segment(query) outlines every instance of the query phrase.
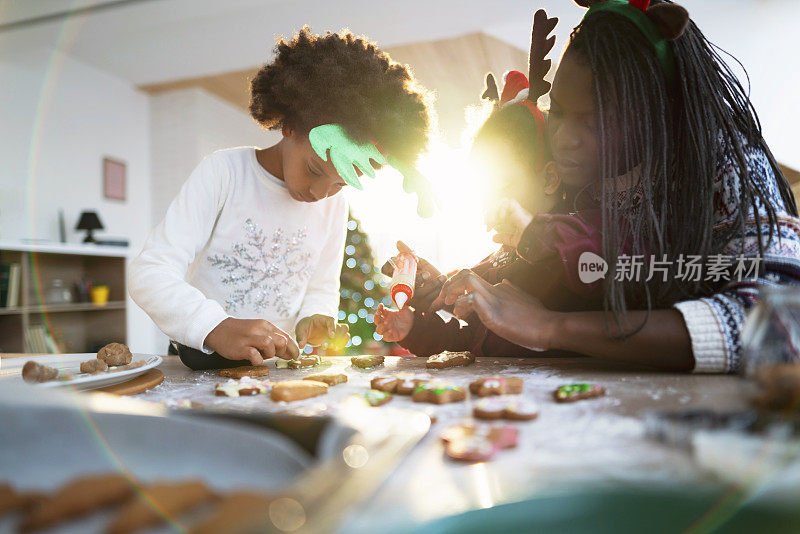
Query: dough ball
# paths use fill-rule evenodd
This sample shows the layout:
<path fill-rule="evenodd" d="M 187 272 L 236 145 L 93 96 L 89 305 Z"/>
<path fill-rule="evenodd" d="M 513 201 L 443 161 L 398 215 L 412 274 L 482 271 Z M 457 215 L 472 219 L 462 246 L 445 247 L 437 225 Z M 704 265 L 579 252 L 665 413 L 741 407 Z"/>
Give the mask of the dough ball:
<path fill-rule="evenodd" d="M 132 359 L 132 354 L 126 345 L 119 343 L 110 343 L 101 349 L 98 353 L 97 358 L 104 361 L 109 366 L 115 366 L 126 365 L 130 363 Z"/>
<path fill-rule="evenodd" d="M 108 370 L 108 366 L 105 361 L 97 358 L 80 363 L 80 373 L 89 373 L 94 374 L 106 371 Z"/>
<path fill-rule="evenodd" d="M 23 367 L 22 372 L 23 380 L 29 383 L 45 382 L 56 379 L 58 375 L 58 370 L 54 368 L 42 365 L 34 361 L 27 361 Z"/>

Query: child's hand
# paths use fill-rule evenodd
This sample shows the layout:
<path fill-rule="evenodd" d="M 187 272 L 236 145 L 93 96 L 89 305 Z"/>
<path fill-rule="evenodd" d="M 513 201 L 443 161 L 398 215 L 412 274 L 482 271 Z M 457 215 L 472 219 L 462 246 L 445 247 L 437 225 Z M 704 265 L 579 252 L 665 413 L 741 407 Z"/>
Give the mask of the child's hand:
<path fill-rule="evenodd" d="M 488 227 L 497 231 L 497 234 L 493 238 L 494 242 L 511 246 L 516 248 L 521 238 L 524 231 L 533 219 L 533 216 L 520 205 L 515 199 L 504 198 L 489 210 L 486 215 L 486 223 Z"/>
<path fill-rule="evenodd" d="M 237 319 L 229 317 L 216 326 L 207 336 L 204 344 L 225 358 L 232 360 L 248 360 L 254 365 L 261 365 L 265 359 L 276 357 L 287 359 L 293 359 L 299 357 L 299 349 L 293 338 L 288 334 L 267 321 L 255 319 Z"/>
<path fill-rule="evenodd" d="M 399 310 L 388 310 L 381 303 L 377 309 L 374 318 L 377 333 L 383 336 L 384 341 L 395 342 L 405 339 L 409 333 L 413 325 L 414 317 L 412 309 L 406 306 Z"/>
<path fill-rule="evenodd" d="M 413 307 L 424 308 L 437 296 L 446 278 L 436 267 L 423 258 L 417 256 L 418 260 L 418 264 L 413 298 L 406 304 Z M 391 277 L 393 274 L 394 267 L 387 261 L 381 268 L 382 274 Z M 397 248 L 399 252 L 414 252 L 403 241 L 397 241 Z"/>
<path fill-rule="evenodd" d="M 328 341 L 332 341 L 336 346 L 340 345 L 344 346 L 349 339 L 348 326 L 344 324 L 337 324 L 334 318 L 320 314 L 316 314 L 311 316 L 303 318 L 297 323 L 296 330 L 296 336 L 299 347 L 304 347 L 307 343 L 314 347 L 319 346 Z"/>

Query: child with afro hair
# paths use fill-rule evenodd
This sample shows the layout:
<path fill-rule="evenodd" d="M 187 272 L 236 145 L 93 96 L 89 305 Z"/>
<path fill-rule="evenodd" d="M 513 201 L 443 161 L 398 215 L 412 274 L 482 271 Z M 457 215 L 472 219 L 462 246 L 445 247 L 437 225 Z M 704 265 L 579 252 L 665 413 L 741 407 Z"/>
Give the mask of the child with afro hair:
<path fill-rule="evenodd" d="M 184 364 L 195 370 L 262 364 L 267 357 L 296 358 L 305 344 L 318 345 L 330 337 L 346 337 L 347 326 L 336 324 L 340 276 L 348 212 L 346 200 L 339 193 L 354 169 L 357 176 L 365 169 L 356 165 L 344 174 L 333 153 L 313 146 L 308 134 L 318 126 L 337 125 L 355 145 L 371 145 L 396 160 L 412 163 L 429 141 L 429 112 L 424 92 L 417 87 L 408 67 L 397 63 L 371 43 L 348 32 L 315 35 L 305 26 L 292 40 L 278 39 L 274 59 L 257 72 L 251 83 L 250 115 L 264 128 L 281 130 L 282 139 L 270 148 L 242 147 L 218 151 L 206 157 L 191 175 L 129 269 L 129 293 L 171 340 Z M 368 160 L 374 169 L 381 165 L 380 156 Z"/>

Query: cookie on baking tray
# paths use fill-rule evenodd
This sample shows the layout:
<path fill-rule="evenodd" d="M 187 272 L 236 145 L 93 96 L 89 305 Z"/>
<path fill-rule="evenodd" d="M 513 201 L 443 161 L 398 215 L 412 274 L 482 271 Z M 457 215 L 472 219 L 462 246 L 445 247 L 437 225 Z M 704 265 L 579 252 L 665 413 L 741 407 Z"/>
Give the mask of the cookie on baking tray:
<path fill-rule="evenodd" d="M 260 380 L 247 376 L 237 379 L 232 378 L 223 383 L 219 383 L 215 385 L 214 392 L 216 396 L 222 396 L 235 397 L 256 395 L 269 392 L 271 388 L 272 384 L 269 380 Z"/>
<path fill-rule="evenodd" d="M 582 384 L 572 384 L 561 386 L 553 392 L 553 396 L 556 402 L 563 403 L 598 397 L 605 394 L 605 389 L 600 386 L 592 384 L 580 383 Z"/>
<path fill-rule="evenodd" d="M 429 381 L 434 377 L 427 373 L 420 374 L 398 373 L 396 375 L 390 376 L 382 376 L 371 379 L 371 388 L 381 391 L 403 395 L 411 395 L 418 386 L 423 383 Z"/>
<path fill-rule="evenodd" d="M 251 377 L 269 376 L 269 368 L 265 365 L 259 365 L 257 366 L 251 365 L 242 366 L 223 369 L 219 371 L 219 377 L 236 378 L 241 378 L 246 376 Z"/>
<path fill-rule="evenodd" d="M 391 393 L 386 392 L 373 389 L 371 389 L 361 393 L 355 393 L 354 395 L 361 399 L 370 406 L 374 407 L 383 405 L 391 401 L 393 397 Z"/>
<path fill-rule="evenodd" d="M 523 380 L 518 377 L 501 377 L 496 375 L 492 377 L 481 378 L 470 383 L 469 388 L 471 393 L 480 397 L 496 395 L 512 395 L 521 394 L 523 389 Z"/>
<path fill-rule="evenodd" d="M 20 524 L 20 530 L 26 532 L 45 528 L 57 525 L 71 519 L 80 517 L 105 507 L 120 504 L 134 494 L 134 488 L 128 478 L 119 473 L 104 473 L 102 474 L 77 477 L 69 481 L 62 486 L 52 495 L 43 499 L 37 504 L 31 508 Z"/>
<path fill-rule="evenodd" d="M 456 425 L 445 430 L 440 436 L 445 445 L 445 453 L 449 458 L 457 461 L 476 462 L 487 461 L 491 459 L 498 450 L 516 447 L 518 440 L 518 431 L 516 427 L 509 425 L 493 425 L 482 424 L 478 425 Z"/>
<path fill-rule="evenodd" d="M 435 404 L 441 404 L 464 401 L 466 397 L 466 393 L 463 388 L 437 380 L 432 380 L 418 385 L 412 394 L 412 400 L 415 402 L 423 402 Z"/>
<path fill-rule="evenodd" d="M 216 534 L 224 532 L 238 533 L 243 532 L 257 532 L 257 527 L 266 521 L 268 517 L 268 509 L 273 497 L 264 494 L 242 491 L 226 495 L 213 505 L 211 514 L 194 526 L 188 531 L 192 534 Z"/>
<path fill-rule="evenodd" d="M 327 393 L 328 387 L 327 383 L 310 380 L 289 380 L 275 383 L 272 388 L 271 397 L 273 401 L 284 401 L 288 402 L 305 399 L 320 395 Z"/>
<path fill-rule="evenodd" d="M 348 381 L 348 376 L 342 373 L 335 373 L 332 372 L 328 373 L 320 373 L 308 375 L 302 378 L 305 380 L 310 380 L 314 381 L 323 382 L 331 386 L 339 385 Z"/>
<path fill-rule="evenodd" d="M 289 360 L 281 359 L 277 359 L 276 364 L 276 368 L 288 368 L 295 369 L 313 367 L 320 365 L 322 362 L 321 357 L 317 355 L 302 355 L 298 358 Z"/>
<path fill-rule="evenodd" d="M 426 367 L 432 369 L 442 369 L 451 367 L 466 366 L 475 362 L 475 356 L 470 352 L 456 352 L 444 351 L 442 353 L 430 356 L 426 362 Z"/>
<path fill-rule="evenodd" d="M 522 421 L 526 421 L 536 419 L 540 412 L 534 403 L 520 399 L 492 398 L 486 398 L 479 401 L 475 406 L 473 410 L 474 417 L 481 419 L 502 419 Z"/>
<path fill-rule="evenodd" d="M 178 482 L 157 482 L 145 488 L 132 500 L 126 503 L 115 515 L 106 531 L 109 534 L 126 534 L 163 523 L 169 520 L 173 520 L 179 515 L 214 499 L 214 495 L 202 480 L 189 480 Z"/>
<path fill-rule="evenodd" d="M 363 368 L 369 368 L 377 366 L 383 364 L 385 360 L 384 356 L 380 355 L 363 355 L 359 356 L 355 356 L 351 357 L 351 364 L 356 367 Z"/>

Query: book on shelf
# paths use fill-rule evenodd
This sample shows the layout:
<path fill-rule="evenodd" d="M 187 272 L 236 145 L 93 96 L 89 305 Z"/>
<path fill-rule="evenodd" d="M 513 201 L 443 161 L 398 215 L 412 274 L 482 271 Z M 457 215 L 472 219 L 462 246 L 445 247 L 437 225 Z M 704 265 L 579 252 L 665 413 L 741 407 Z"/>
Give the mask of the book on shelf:
<path fill-rule="evenodd" d="M 19 292 L 21 267 L 19 263 L 0 263 L 0 307 L 5 308 L 17 307 L 19 304 Z"/>
<path fill-rule="evenodd" d="M 24 340 L 26 353 L 30 353 L 53 354 L 61 352 L 60 348 L 52 336 L 44 325 L 34 325 L 27 328 Z"/>

